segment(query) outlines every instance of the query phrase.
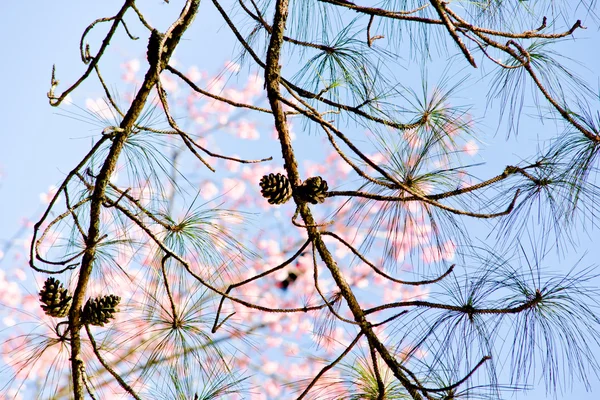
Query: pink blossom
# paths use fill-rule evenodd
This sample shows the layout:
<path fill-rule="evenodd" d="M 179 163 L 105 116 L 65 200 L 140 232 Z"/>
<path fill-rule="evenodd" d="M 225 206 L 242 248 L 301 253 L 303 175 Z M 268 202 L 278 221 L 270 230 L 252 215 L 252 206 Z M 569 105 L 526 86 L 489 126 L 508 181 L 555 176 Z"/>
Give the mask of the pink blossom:
<path fill-rule="evenodd" d="M 422 141 L 419 137 L 417 131 L 414 129 L 409 129 L 411 130 L 406 130 L 402 133 L 404 138 L 407 142 L 410 147 L 415 148 L 421 146 L 423 142 Z"/>
<path fill-rule="evenodd" d="M 263 93 L 264 80 L 262 76 L 258 74 L 255 74 L 248 77 L 247 83 L 245 89 L 244 89 L 249 97 L 252 97 L 257 95 Z"/>
<path fill-rule="evenodd" d="M 260 138 L 260 135 L 254 124 L 244 120 L 243 120 L 238 123 L 236 132 L 239 138 L 244 139 L 256 140 Z"/>
<path fill-rule="evenodd" d="M 236 161 L 230 160 L 226 160 L 225 162 L 225 166 L 229 172 L 233 172 L 234 173 L 239 171 L 240 169 L 240 163 Z M 231 157 L 234 158 L 240 158 L 239 155 L 235 154 L 232 154 Z"/>
<path fill-rule="evenodd" d="M 266 393 L 267 394 L 272 397 L 275 397 L 281 394 L 281 387 L 273 380 L 271 379 L 266 382 L 264 386 L 263 386 Z"/>
<path fill-rule="evenodd" d="M 369 281 L 368 277 L 363 277 L 354 282 L 354 285 L 358 288 L 364 289 L 365 288 L 369 286 Z"/>
<path fill-rule="evenodd" d="M 281 250 L 278 242 L 272 239 L 263 239 L 258 242 L 258 246 L 260 250 L 266 251 L 267 255 L 271 255 L 280 254 Z"/>
<path fill-rule="evenodd" d="M 300 351 L 299 346 L 295 343 L 287 343 L 282 347 L 284 347 L 285 355 L 289 357 L 297 356 L 298 355 Z"/>
<path fill-rule="evenodd" d="M 221 93 L 225 86 L 225 80 L 221 77 L 215 77 L 208 81 L 207 87 L 208 91 L 209 91 L 216 94 Z M 212 103 L 216 103 L 216 100 L 215 102 Z"/>
<path fill-rule="evenodd" d="M 201 72 L 197 67 L 198 66 L 191 66 L 188 70 L 186 75 L 191 81 L 196 83 L 202 79 L 205 78 L 206 74 L 205 72 Z"/>
<path fill-rule="evenodd" d="M 269 336 L 268 336 L 265 341 L 268 347 L 278 347 L 282 344 L 283 340 L 281 337 Z"/>
<path fill-rule="evenodd" d="M 247 99 L 246 96 L 245 92 L 239 90 L 233 89 L 229 88 L 231 89 L 225 89 L 224 94 L 224 96 L 231 100 L 235 102 L 244 103 L 250 101 L 250 99 Z"/>
<path fill-rule="evenodd" d="M 178 90 L 179 86 L 178 82 L 174 79 L 165 74 L 161 74 L 160 77 L 160 82 L 163 88 L 169 93 L 176 93 Z"/>
<path fill-rule="evenodd" d="M 456 247 L 452 241 L 446 241 L 441 248 L 436 246 L 432 246 L 424 248 L 422 254 L 422 258 L 425 263 L 429 263 L 441 261 L 442 259 L 448 261 L 454 259 L 455 251 Z"/>
<path fill-rule="evenodd" d="M 463 147 L 463 151 L 467 153 L 468 155 L 473 156 L 478 153 L 479 149 L 479 147 L 475 141 L 473 140 L 469 140 Z"/>
<path fill-rule="evenodd" d="M 351 165 L 349 164 L 344 160 L 338 160 L 336 163 L 336 170 L 343 175 L 346 175 L 350 173 L 353 169 Z"/>
<path fill-rule="evenodd" d="M 43 204 L 49 204 L 52 199 L 56 194 L 58 190 L 57 186 L 51 185 L 48 189 L 48 191 L 39 195 L 40 201 Z"/>
<path fill-rule="evenodd" d="M 388 303 L 402 301 L 406 299 L 406 293 L 404 289 L 399 285 L 393 285 L 390 287 L 385 287 L 383 294 L 383 302 Z"/>
<path fill-rule="evenodd" d="M 201 185 L 200 192 L 200 196 L 204 199 L 206 200 L 215 198 L 219 191 L 218 187 L 211 181 L 206 181 Z"/>
<path fill-rule="evenodd" d="M 112 109 L 107 100 L 99 98 L 93 99 L 89 98 L 85 100 L 85 107 L 92 113 L 97 116 L 100 120 L 108 122 L 115 122 L 117 118 L 114 110 Z"/>
<path fill-rule="evenodd" d="M 238 63 L 231 61 L 227 61 L 225 64 L 225 68 L 229 71 L 235 73 L 239 72 L 241 67 Z"/>
<path fill-rule="evenodd" d="M 449 240 L 444 243 L 442 251 L 442 258 L 447 261 L 453 260 L 455 255 L 456 249 L 456 245 L 450 240 Z"/>
<path fill-rule="evenodd" d="M 125 70 L 121 78 L 127 83 L 132 83 L 136 82 L 136 75 L 140 68 L 140 61 L 137 59 L 132 59 L 127 62 L 120 65 Z"/>
<path fill-rule="evenodd" d="M 424 248 L 422 254 L 422 260 L 426 263 L 431 263 L 440 261 L 442 258 L 441 250 L 437 247 L 433 246 L 429 246 L 429 247 Z"/>

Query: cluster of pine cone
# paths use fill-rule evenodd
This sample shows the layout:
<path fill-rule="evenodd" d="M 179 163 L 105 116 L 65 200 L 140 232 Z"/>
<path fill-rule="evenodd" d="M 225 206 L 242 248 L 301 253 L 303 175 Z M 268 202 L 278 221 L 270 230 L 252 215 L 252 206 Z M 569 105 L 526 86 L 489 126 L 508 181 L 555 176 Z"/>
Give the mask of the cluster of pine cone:
<path fill-rule="evenodd" d="M 40 300 L 42 309 L 47 315 L 58 318 L 63 318 L 67 316 L 71 307 L 72 297 L 64 287 L 61 282 L 52 277 L 50 277 L 45 280 L 44 286 L 39 293 Z M 88 299 L 82 311 L 82 323 L 99 326 L 103 326 L 111 320 L 118 311 L 117 307 L 120 301 L 120 296 L 111 295 Z"/>
<path fill-rule="evenodd" d="M 286 176 L 279 173 L 275 174 L 271 173 L 262 177 L 260 181 L 261 193 L 268 201 L 271 204 L 282 204 L 286 202 L 291 198 L 293 191 L 291 184 Z M 327 182 L 319 176 L 309 178 L 300 185 L 296 190 L 298 197 L 304 201 L 314 204 L 323 203 L 325 199 L 328 188 Z"/>

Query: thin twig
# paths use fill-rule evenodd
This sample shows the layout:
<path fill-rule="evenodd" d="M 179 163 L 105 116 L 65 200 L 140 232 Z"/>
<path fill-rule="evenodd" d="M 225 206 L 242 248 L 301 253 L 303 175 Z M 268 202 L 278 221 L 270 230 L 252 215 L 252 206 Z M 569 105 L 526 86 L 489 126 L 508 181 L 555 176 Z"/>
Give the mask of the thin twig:
<path fill-rule="evenodd" d="M 116 371 L 114 371 L 101 355 L 94 338 L 91 332 L 89 325 L 85 324 L 84 326 L 91 344 L 93 351 L 101 365 L 110 373 L 124 390 L 137 400 L 141 400 L 132 387 L 128 385 Z"/>
<path fill-rule="evenodd" d="M 333 368 L 337 364 L 349 353 L 359 340 L 363 334 L 363 332 L 359 332 L 357 336 L 354 339 L 338 357 L 332 362 L 321 369 L 305 389 L 299 396 L 296 400 L 301 400 L 308 394 L 310 390 L 326 372 Z"/>

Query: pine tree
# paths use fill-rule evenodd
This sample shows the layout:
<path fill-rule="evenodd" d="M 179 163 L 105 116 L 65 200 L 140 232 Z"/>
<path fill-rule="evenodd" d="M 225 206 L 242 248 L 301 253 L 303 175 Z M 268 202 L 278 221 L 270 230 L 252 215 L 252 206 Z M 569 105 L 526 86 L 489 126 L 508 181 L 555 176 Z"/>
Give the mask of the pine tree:
<path fill-rule="evenodd" d="M 599 94 L 573 71 L 577 63 L 556 52 L 561 42 L 580 39 L 585 24 L 597 29 L 596 1 L 449 1 L 243 0 L 232 2 L 188 0 L 162 6 L 182 10 L 166 29 L 150 24 L 151 5 L 126 0 L 114 16 L 95 20 L 83 33 L 80 51 L 87 70 L 68 88 L 59 87 L 60 68 L 53 68 L 48 96 L 51 106 L 59 106 L 83 81 L 97 78 L 114 121 L 105 120 L 92 148 L 65 178 L 34 230 L 30 267 L 47 281 L 39 294 L 42 312 L 53 318 L 51 330 L 27 360 L 14 362 L 20 370 L 50 349 L 58 348 L 70 365 L 57 376 L 51 397 L 109 398 L 111 384 L 134 398 L 222 398 L 236 393 L 246 399 L 258 393 L 275 398 L 422 399 L 505 398 L 545 379 L 547 392 L 556 393 L 574 380 L 587 386 L 600 367 L 596 356 L 600 328 L 595 270 L 576 266 L 555 273 L 546 267 L 552 256 L 581 251 L 574 237 L 578 230 L 595 228 L 597 195 L 596 170 L 600 144 Z M 207 18 L 202 9 L 210 6 L 233 36 L 239 56 L 228 68 L 232 76 L 240 65 L 257 72 L 253 95 L 240 95 L 223 76 L 207 82 L 179 70 L 172 57 L 176 49 L 193 46 L 189 28 Z M 210 129 L 234 130 L 235 151 L 216 145 L 177 115 L 181 102 L 168 83 L 175 81 L 190 91 L 189 104 L 201 98 L 218 112 L 243 111 L 275 126 L 277 148 L 244 146 L 250 122 L 233 119 L 211 125 Z M 123 104 L 102 77 L 103 59 L 121 31 L 145 46 L 146 71 L 129 104 Z M 268 368 L 282 356 L 269 353 L 270 343 L 285 341 L 300 329 L 311 330 L 318 348 L 310 351 L 305 334 L 294 349 L 312 365 L 294 380 L 294 368 Z M 471 156 L 492 137 L 507 139 L 499 150 L 501 167 L 491 165 L 483 171 Z M 500 103 L 497 120 L 460 102 L 484 85 L 492 106 Z M 87 34 L 103 23 L 111 26 L 102 42 L 87 44 Z M 519 160 L 507 154 L 516 139 L 536 142 L 537 148 L 519 149 Z M 198 205 L 212 186 L 221 188 L 224 198 Z M 236 187 L 224 167 L 243 165 Z M 71 232 L 61 245 L 43 246 L 64 230 Z M 127 182 L 110 180 L 118 170 Z M 199 169 L 215 174 L 199 180 Z M 311 157 L 327 160 L 307 165 Z M 216 205 L 232 201 L 231 210 Z M 443 70 L 435 85 L 432 76 Z"/>

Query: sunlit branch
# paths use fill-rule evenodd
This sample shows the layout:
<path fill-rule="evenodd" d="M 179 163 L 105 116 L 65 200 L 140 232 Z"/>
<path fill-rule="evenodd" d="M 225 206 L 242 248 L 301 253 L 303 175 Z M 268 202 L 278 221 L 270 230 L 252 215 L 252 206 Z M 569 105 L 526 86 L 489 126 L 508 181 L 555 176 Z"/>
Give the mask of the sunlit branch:
<path fill-rule="evenodd" d="M 120 109 L 117 104 L 114 100 L 101 74 L 98 66 L 96 65 L 94 68 L 96 72 L 97 77 L 103 88 L 105 94 L 110 104 L 121 117 L 121 118 L 124 117 L 124 114 Z"/>
<path fill-rule="evenodd" d="M 456 32 L 456 28 L 446 13 L 446 8 L 443 2 L 439 0 L 429 0 L 435 9 L 443 23 L 447 27 L 448 32 L 452 38 L 461 50 L 465 57 L 474 68 L 478 68 L 470 52 L 465 45 Z"/>
<path fill-rule="evenodd" d="M 85 386 L 85 388 L 88 394 L 92 400 L 98 400 L 94 393 L 92 389 L 91 384 L 89 381 L 89 378 L 83 365 L 82 365 L 81 369 L 82 367 L 81 373 L 83 378 L 83 382 Z"/>
<path fill-rule="evenodd" d="M 141 12 L 137 7 L 134 1 L 131 6 L 132 8 L 136 13 L 140 21 L 150 32 L 154 30 L 154 26 L 153 28 L 147 21 L 144 16 Z"/>
<path fill-rule="evenodd" d="M 159 218 L 153 213 L 144 207 L 142 205 L 139 200 L 128 194 L 127 191 L 123 191 L 121 190 L 113 184 L 109 183 L 111 189 L 116 191 L 121 197 L 125 197 L 131 202 L 145 214 L 155 222 L 160 225 L 164 228 L 170 230 L 172 229 L 172 225 Z"/>
<path fill-rule="evenodd" d="M 504 69 L 510 70 L 511 69 L 518 69 L 524 66 L 520 63 L 516 65 L 509 65 L 504 63 L 490 55 L 485 45 L 483 45 L 480 41 L 468 34 L 463 32 L 464 36 L 476 44 L 485 56 L 491 61 Z"/>
<path fill-rule="evenodd" d="M 383 383 L 379 369 L 379 366 L 377 360 L 377 353 L 375 348 L 369 340 L 369 345 L 368 345 L 372 363 L 373 367 L 373 371 L 375 376 L 378 389 L 378 393 L 377 400 L 384 400 L 386 392 L 384 383 Z"/>
<path fill-rule="evenodd" d="M 371 323 L 372 327 L 377 327 L 382 326 L 389 323 L 402 316 L 408 313 L 409 311 L 407 310 L 405 310 L 392 316 L 382 321 L 375 323 Z"/>
<path fill-rule="evenodd" d="M 83 63 L 87 64 L 93 59 L 88 56 L 89 49 L 89 45 L 85 43 L 85 39 L 87 35 L 95 26 L 95 25 L 99 23 L 113 21 L 118 17 L 114 16 L 110 17 L 99 18 L 94 21 L 86 27 L 80 39 L 80 46 L 79 44 L 80 52 L 80 56 Z"/>
<path fill-rule="evenodd" d="M 517 33 L 489 29 L 473 25 L 461 19 L 457 18 L 450 8 L 445 7 L 444 10 L 459 22 L 453 25 L 458 29 L 509 38 L 522 38 L 526 39 L 537 38 L 542 38 L 555 39 L 565 37 L 571 34 L 578 28 L 584 28 L 579 20 L 568 30 L 564 32 L 552 34 L 544 34 L 538 32 L 546 28 L 546 17 L 544 17 L 541 26 L 535 29 Z M 410 21 L 420 23 L 431 25 L 443 25 L 444 21 L 436 19 L 417 17 L 409 15 L 426 8 L 423 6 L 411 11 L 391 11 L 380 8 L 360 6 L 346 0 L 317 0 L 319 1 L 350 9 L 370 16 L 378 16 L 391 19 Z"/>
<path fill-rule="evenodd" d="M 118 194 L 119 194 L 119 198 L 115 201 L 110 200 L 106 199 L 104 203 L 105 207 L 108 208 L 114 207 L 124 198 L 125 198 L 132 203 L 147 216 L 155 222 L 164 228 L 168 230 L 173 229 L 172 225 L 166 222 L 159 218 L 153 213 L 143 206 L 140 201 L 129 194 L 130 188 L 123 191 L 113 184 L 109 182 L 108 186 Z M 83 184 L 87 187 L 89 191 L 93 190 L 94 186 L 85 180 L 85 178 L 80 173 L 76 174 Z M 88 175 L 90 172 L 88 169 Z"/>
<path fill-rule="evenodd" d="M 424 389 L 422 384 L 419 379 L 414 372 L 409 369 L 403 365 L 401 365 L 402 370 L 407 373 L 407 375 L 411 377 L 414 381 L 416 384 L 414 387 L 415 389 L 420 391 L 423 395 L 423 396 L 429 400 L 437 400 L 439 399 L 433 397 L 425 390 Z"/>
<path fill-rule="evenodd" d="M 347 8 L 367 15 L 374 15 L 394 19 L 418 22 L 429 24 L 436 24 L 440 25 L 444 23 L 440 20 L 432 19 L 431 18 L 417 17 L 410 14 L 412 14 L 425 9 L 425 5 L 409 11 L 405 10 L 399 11 L 390 11 L 380 8 L 359 6 L 354 3 L 347 0 L 317 0 L 321 2 Z"/>
<path fill-rule="evenodd" d="M 424 198 L 431 200 L 438 200 L 457 196 L 478 190 L 484 188 L 501 181 L 517 173 L 521 174 L 534 182 L 537 182 L 535 178 L 525 172 L 525 167 L 507 166 L 503 172 L 503 173 L 480 183 L 449 191 L 431 195 L 423 195 Z M 326 195 L 328 197 L 344 196 L 347 197 L 360 197 L 378 201 L 401 202 L 418 201 L 422 198 L 414 196 L 389 196 L 366 192 L 358 191 L 328 191 Z M 538 166 L 538 164 L 534 164 L 530 166 Z"/>
<path fill-rule="evenodd" d="M 361 109 L 365 103 L 360 104 L 356 106 L 351 106 L 333 101 L 322 96 L 322 95 L 313 93 L 305 89 L 299 87 L 286 79 L 282 79 L 282 80 L 289 92 L 294 91 L 303 98 L 317 100 L 329 106 L 341 109 L 342 110 L 350 112 L 366 119 L 380 124 L 387 127 L 398 129 L 403 131 L 413 129 L 423 124 L 425 118 L 423 118 L 411 123 L 400 123 L 392 120 L 384 119 L 368 113 Z"/>
<path fill-rule="evenodd" d="M 280 144 L 285 162 L 285 167 L 288 177 L 293 186 L 299 184 L 300 180 L 297 162 L 292 145 L 285 115 L 282 109 L 280 87 L 281 81 L 280 68 L 280 57 L 288 10 L 288 0 L 276 0 L 275 11 L 272 28 L 272 32 L 267 51 L 267 59 L 265 71 L 265 79 L 268 98 L 272 110 Z M 398 362 L 380 341 L 367 320 L 361 307 L 348 284 L 345 280 L 327 247 L 323 241 L 316 228 L 310 226 L 316 224 L 309 208 L 305 203 L 300 202 L 295 199 L 301 215 L 307 227 L 307 231 L 318 251 L 321 258 L 325 263 L 354 317 L 355 321 L 359 323 L 362 331 L 377 349 L 386 363 L 414 400 L 421 400 L 421 395 L 412 388 L 412 384 L 401 370 Z"/>
<path fill-rule="evenodd" d="M 391 182 L 403 188 L 403 184 L 398 181 L 380 166 L 363 153 L 359 148 L 331 123 L 324 120 L 314 108 L 294 94 L 292 90 L 284 82 L 283 86 L 293 95 L 296 100 L 300 101 L 302 105 L 308 109 L 307 111 L 299 107 L 282 96 L 278 92 L 278 99 L 286 104 L 286 105 L 295 109 L 302 114 L 323 126 L 327 127 L 329 129 L 349 147 L 357 156 Z"/>
<path fill-rule="evenodd" d="M 358 175 L 371 182 L 378 185 L 390 188 L 395 188 L 395 185 L 385 181 L 379 180 L 368 175 L 347 156 L 340 148 L 337 144 L 333 136 L 327 126 L 320 125 L 327 135 L 328 139 L 332 146 L 338 154 L 346 163 L 352 167 L 352 168 Z M 329 197 L 329 191 L 325 194 Z M 334 190 L 330 192 L 335 192 Z"/>
<path fill-rule="evenodd" d="M 272 160 L 272 157 L 255 160 L 246 160 L 222 155 L 212 152 L 200 145 L 195 141 L 185 132 L 179 127 L 170 113 L 166 92 L 159 81 L 156 82 L 157 90 L 164 112 L 169 124 L 179 135 L 189 150 L 208 168 L 213 172 L 216 170 L 194 149 L 197 148 L 212 157 L 217 158 L 224 159 L 241 163 L 258 163 Z"/>
<path fill-rule="evenodd" d="M 296 220 L 299 214 L 299 207 L 296 207 L 294 214 L 291 219 L 292 224 L 297 227 L 302 228 L 308 228 L 309 226 L 308 225 L 299 223 Z M 333 220 L 322 223 L 320 223 L 312 225 L 310 227 L 325 227 L 333 224 L 334 222 Z"/>
<path fill-rule="evenodd" d="M 86 235 L 79 221 L 79 219 L 77 215 L 74 211 L 77 206 L 73 207 L 71 206 L 69 197 L 68 190 L 64 190 L 65 197 L 65 201 L 67 210 L 69 210 L 74 223 L 80 234 L 84 240 L 86 239 Z M 91 198 L 87 198 L 88 201 Z"/>
<path fill-rule="evenodd" d="M 179 134 L 185 144 L 192 154 L 210 170 L 215 173 L 215 169 L 196 151 L 194 147 L 195 141 L 190 138 L 184 131 L 180 129 L 174 119 L 170 113 L 166 93 L 162 87 L 159 79 L 157 79 L 156 85 L 158 94 L 163 108 L 164 113 L 170 126 Z"/>
<path fill-rule="evenodd" d="M 400 181 L 391 175 L 368 157 L 350 140 L 339 130 L 332 124 L 320 117 L 317 112 L 304 102 L 301 103 L 312 112 L 308 112 L 290 102 L 278 94 L 278 99 L 287 105 L 296 109 L 301 113 L 316 122 L 328 128 L 349 147 L 356 155 L 381 174 L 385 178 L 392 182 L 395 188 L 404 190 L 414 196 L 415 200 L 419 200 L 438 208 L 457 215 L 463 215 L 483 219 L 491 219 L 510 214 L 514 208 L 515 204 L 521 190 L 517 190 L 511 202 L 505 210 L 495 213 L 478 213 L 465 210 L 456 209 L 442 204 L 434 200 L 429 199 L 423 194 L 419 193 L 411 187 Z"/>
<path fill-rule="evenodd" d="M 572 113 L 567 110 L 560 105 L 543 85 L 539 79 L 530 62 L 530 54 L 519 44 L 511 40 L 503 49 L 517 59 L 522 60 L 524 67 L 540 91 L 552 106 L 558 111 L 560 115 L 582 133 L 583 133 L 586 138 L 596 143 L 600 143 L 600 133 L 588 130 L 581 124 L 573 118 Z M 511 45 L 515 46 L 526 59 L 524 60 L 518 57 L 510 47 L 508 47 Z"/>
<path fill-rule="evenodd" d="M 371 36 L 371 27 L 374 20 L 374 15 L 371 15 L 369 22 L 367 26 L 367 43 L 369 47 L 371 47 L 375 40 L 382 39 L 385 37 L 382 35 Z"/>
<path fill-rule="evenodd" d="M 139 40 L 139 37 L 133 35 L 129 30 L 125 21 L 122 18 L 121 22 L 126 33 L 130 39 L 136 41 L 134 40 Z"/>
<path fill-rule="evenodd" d="M 574 33 L 576 29 L 587 29 L 581 24 L 581 20 L 577 20 L 569 30 L 560 33 L 548 34 L 538 33 L 547 27 L 547 18 L 544 16 L 540 27 L 520 33 L 515 33 L 499 31 L 478 27 L 468 23 L 467 21 L 463 19 L 449 8 L 445 7 L 445 11 L 458 21 L 458 23 L 454 24 L 462 30 L 466 30 L 482 34 L 486 34 L 494 36 L 500 36 L 515 39 L 534 39 L 538 38 L 543 39 L 557 39 L 566 37 Z"/>

